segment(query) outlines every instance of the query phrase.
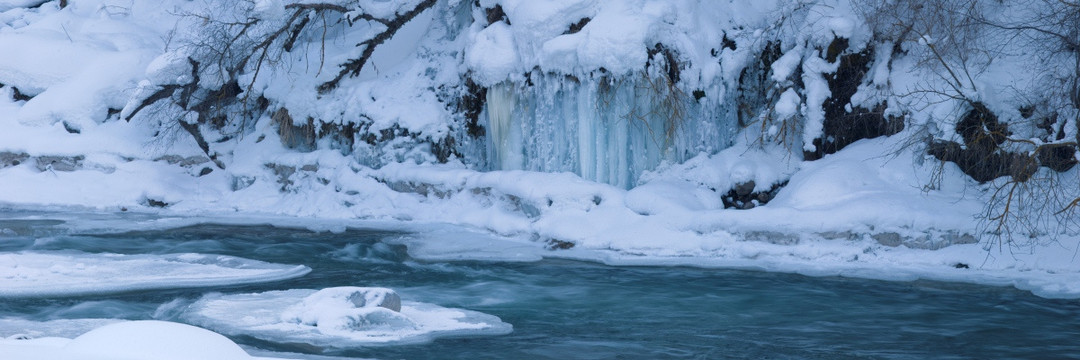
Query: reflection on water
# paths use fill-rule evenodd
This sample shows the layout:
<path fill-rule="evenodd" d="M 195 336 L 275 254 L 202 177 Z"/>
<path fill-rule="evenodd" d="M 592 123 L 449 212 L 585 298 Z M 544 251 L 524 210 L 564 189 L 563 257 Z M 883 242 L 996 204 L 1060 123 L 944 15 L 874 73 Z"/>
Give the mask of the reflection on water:
<path fill-rule="evenodd" d="M 18 234 L 0 238 L 0 250 L 74 250 L 131 254 L 193 252 L 224 254 L 271 262 L 308 265 L 314 271 L 302 278 L 274 283 L 197 289 L 167 290 L 71 298 L 7 300 L 0 302 L 0 318 L 14 317 L 39 321 L 76 318 L 175 319 L 181 309 L 208 292 L 237 293 L 300 288 L 311 289 L 339 286 L 374 286 L 394 288 L 407 300 L 464 308 L 497 316 L 514 327 L 514 332 L 506 336 L 440 339 L 428 344 L 362 349 L 329 350 L 328 355 L 383 358 L 551 358 L 555 359 L 670 358 L 823 358 L 1057 358 L 1080 357 L 1080 302 L 1044 299 L 1014 289 L 922 281 L 894 282 L 726 270 L 673 267 L 612 267 L 591 263 L 557 260 L 523 263 L 458 262 L 434 263 L 411 259 L 403 246 L 381 242 L 403 234 L 362 229 L 331 233 L 263 226 L 197 225 L 177 229 L 105 235 L 72 235 L 36 229 L 56 225 L 50 222 L 24 223 L 3 220 L 3 224 L 30 234 L 53 234 L 44 239 Z M 307 353 L 318 349 L 237 336 L 234 341 L 268 350 Z"/>

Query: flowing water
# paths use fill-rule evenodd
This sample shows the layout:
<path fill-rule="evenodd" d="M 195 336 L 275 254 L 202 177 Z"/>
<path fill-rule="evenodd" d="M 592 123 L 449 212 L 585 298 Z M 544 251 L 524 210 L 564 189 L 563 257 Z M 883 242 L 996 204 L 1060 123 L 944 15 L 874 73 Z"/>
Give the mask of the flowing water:
<path fill-rule="evenodd" d="M 270 342 L 242 336 L 232 339 L 246 346 L 273 351 L 383 359 L 589 359 L 730 358 L 807 359 L 882 358 L 909 359 L 946 358 L 1080 358 L 1080 301 L 1043 299 L 1015 289 L 923 281 L 893 282 L 732 270 L 673 267 L 612 267 L 594 263 L 558 260 L 523 263 L 477 262 L 428 262 L 411 259 L 404 247 L 384 242 L 403 233 L 353 229 L 342 233 L 323 233 L 266 226 L 198 225 L 176 229 L 105 235 L 39 234 L 45 238 L 12 236 L 0 239 L 0 251 L 31 250 L 72 250 L 134 254 L 193 252 L 231 255 L 271 262 L 308 265 L 314 270 L 302 278 L 272 283 L 197 289 L 157 290 L 111 295 L 0 301 L 0 318 L 18 318 L 39 321 L 70 318 L 175 319 L 175 310 L 162 304 L 182 304 L 209 292 L 238 293 L 301 288 L 312 289 L 339 286 L 378 286 L 396 289 L 404 299 L 478 311 L 497 316 L 514 327 L 512 334 L 486 337 L 442 338 L 426 344 L 330 350 Z M 7 224 L 23 230 L 53 226 L 54 222 Z"/>

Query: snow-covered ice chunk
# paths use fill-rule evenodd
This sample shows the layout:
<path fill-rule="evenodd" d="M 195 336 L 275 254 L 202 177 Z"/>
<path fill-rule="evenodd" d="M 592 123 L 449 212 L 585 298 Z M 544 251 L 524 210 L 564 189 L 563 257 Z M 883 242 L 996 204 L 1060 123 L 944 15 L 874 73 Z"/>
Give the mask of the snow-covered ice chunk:
<path fill-rule="evenodd" d="M 438 337 L 506 334 L 512 332 L 512 326 L 491 315 L 468 310 L 446 308 L 432 304 L 407 301 L 400 302 L 400 313 L 385 306 L 388 300 L 398 296 L 392 290 L 381 288 L 337 287 L 318 290 L 296 289 L 292 290 L 230 295 L 214 294 L 208 295 L 190 305 L 180 318 L 186 322 L 206 327 L 225 334 L 251 336 L 273 342 L 306 343 L 316 346 L 338 348 L 426 342 Z"/>
<path fill-rule="evenodd" d="M 384 329 L 392 331 L 396 329 L 416 329 L 417 325 L 407 317 L 400 314 L 401 308 L 401 299 L 394 291 L 384 288 L 338 287 L 319 291 L 305 298 L 299 303 L 285 310 L 280 319 L 287 323 L 299 324 L 317 327 L 322 333 L 347 335 L 353 331 L 369 331 L 375 329 Z"/>
<path fill-rule="evenodd" d="M 303 276 L 312 270 L 306 266 L 277 264 L 229 256 L 188 253 L 179 254 L 147 255 L 98 254 L 74 252 L 14 252 L 0 254 L 0 297 L 34 297 L 82 295 L 153 289 L 217 286 L 276 281 Z"/>

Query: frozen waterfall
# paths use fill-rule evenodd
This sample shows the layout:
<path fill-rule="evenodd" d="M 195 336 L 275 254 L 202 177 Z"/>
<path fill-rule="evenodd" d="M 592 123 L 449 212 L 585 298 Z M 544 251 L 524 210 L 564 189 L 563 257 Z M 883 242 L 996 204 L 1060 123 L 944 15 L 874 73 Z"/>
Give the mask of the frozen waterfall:
<path fill-rule="evenodd" d="M 729 146 L 736 126 L 733 113 L 725 107 L 720 95 L 697 100 L 667 82 L 665 78 L 650 78 L 640 75 L 615 80 L 607 76 L 581 79 L 569 76 L 533 73 L 527 83 L 500 83 L 488 89 L 485 108 L 488 130 L 488 168 L 492 170 L 523 170 L 553 172 L 573 172 L 589 180 L 608 183 L 623 188 L 633 187 L 643 172 L 653 169 L 663 161 L 679 162 L 703 152 L 714 152 Z"/>

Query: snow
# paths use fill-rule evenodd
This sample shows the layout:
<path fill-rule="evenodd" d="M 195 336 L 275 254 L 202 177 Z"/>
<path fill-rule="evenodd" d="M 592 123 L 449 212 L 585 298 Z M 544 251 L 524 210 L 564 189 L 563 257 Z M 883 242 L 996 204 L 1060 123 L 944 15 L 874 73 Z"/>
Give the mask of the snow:
<path fill-rule="evenodd" d="M 476 33 L 473 48 L 466 55 L 466 62 L 471 68 L 484 70 L 475 75 L 480 82 L 486 85 L 494 85 L 506 79 L 511 74 L 523 71 L 519 66 L 520 61 L 515 49 L 514 39 L 510 31 L 510 27 L 502 22 L 497 22 Z"/>
<path fill-rule="evenodd" d="M 187 253 L 183 254 L 147 255 L 96 254 L 71 252 L 40 252 L 24 251 L 0 253 L 0 297 L 47 297 L 110 293 L 140 290 L 216 286 L 277 281 L 303 276 L 312 270 L 302 265 L 282 265 L 228 256 Z"/>
<path fill-rule="evenodd" d="M 797 46 L 787 51 L 771 65 L 772 74 L 771 76 L 774 81 L 781 83 L 788 81 L 791 76 L 795 71 L 801 62 L 805 48 L 801 45 L 797 45 Z"/>
<path fill-rule="evenodd" d="M 345 348 L 365 346 L 396 345 L 429 342 L 438 337 L 451 336 L 500 335 L 510 333 L 513 327 L 494 316 L 468 310 L 446 308 L 432 304 L 407 301 L 401 301 L 400 312 L 373 305 L 379 296 L 385 296 L 389 289 L 342 287 L 317 290 L 305 290 L 299 289 L 258 293 L 229 295 L 215 294 L 208 295 L 190 305 L 181 316 L 184 321 L 209 328 L 225 334 L 250 336 L 269 341 L 289 343 L 304 343 L 319 347 Z M 369 298 L 367 305 L 359 305 L 352 299 L 358 293 Z"/>
<path fill-rule="evenodd" d="M 242 360 L 269 359 L 252 357 L 230 340 L 221 335 L 194 326 L 164 321 L 145 320 L 120 322 L 100 327 L 72 339 L 58 338 L 44 338 L 28 340 L 0 340 L 0 353 L 4 354 L 4 359 L 19 360 L 44 359 L 67 360 L 141 360 L 145 359 L 178 360 L 203 359 Z"/>
<path fill-rule="evenodd" d="M 777 119 L 783 120 L 788 119 L 796 115 L 799 108 L 799 105 L 801 100 L 795 90 L 789 88 L 782 93 L 774 108 L 776 113 Z"/>

